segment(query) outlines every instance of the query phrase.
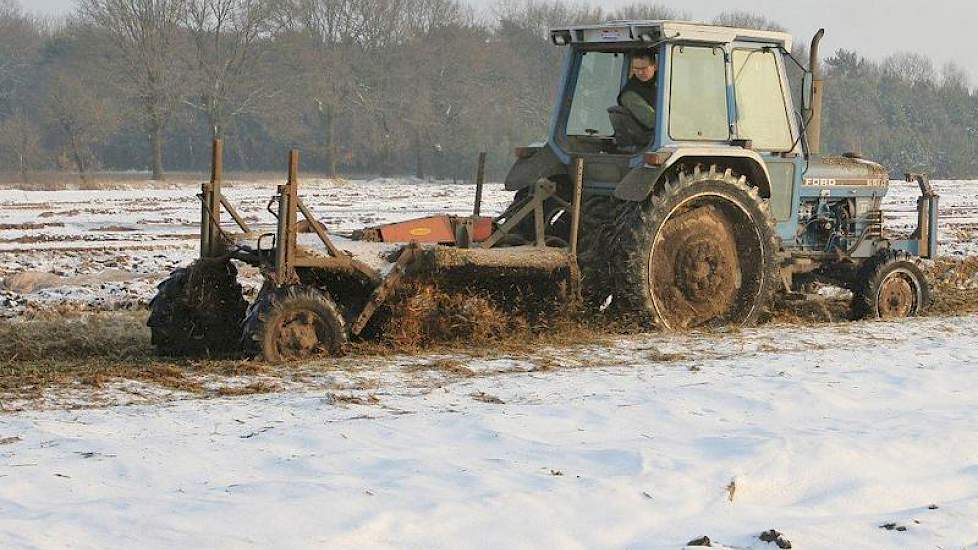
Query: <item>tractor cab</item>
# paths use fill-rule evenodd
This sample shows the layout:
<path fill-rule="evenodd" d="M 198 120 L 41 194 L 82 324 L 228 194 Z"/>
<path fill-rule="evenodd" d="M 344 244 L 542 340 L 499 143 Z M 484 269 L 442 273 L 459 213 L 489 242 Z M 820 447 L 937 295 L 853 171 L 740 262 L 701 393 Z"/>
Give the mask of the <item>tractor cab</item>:
<path fill-rule="evenodd" d="M 551 136 L 566 152 L 583 153 L 598 151 L 623 154 L 635 153 L 630 144 L 620 145 L 621 124 L 616 124 L 615 115 L 621 106 L 620 93 L 640 78 L 632 70 L 637 59 L 651 58 L 655 67 L 654 80 L 648 88 L 655 91 L 652 105 L 657 117 L 645 145 L 650 149 L 681 143 L 701 144 L 706 143 L 736 145 L 739 140 L 750 139 L 758 149 L 783 152 L 794 148 L 798 134 L 793 118 L 790 94 L 781 57 L 782 50 L 790 47 L 790 37 L 784 34 L 683 24 L 683 28 L 710 29 L 710 33 L 681 32 L 664 23 L 659 30 L 638 28 L 640 40 L 625 40 L 625 29 L 603 29 L 600 35 L 593 35 L 590 30 L 555 30 L 552 36 L 556 43 L 566 42 L 568 37 L 580 36 L 582 41 L 571 43 L 560 111 Z M 593 36 L 601 36 L 602 42 L 587 40 Z M 717 31 L 729 30 L 722 37 Z"/>
<path fill-rule="evenodd" d="M 587 165 L 586 186 L 593 191 L 618 194 L 631 173 L 657 161 L 683 149 L 709 149 L 733 158 L 753 157 L 755 162 L 743 166 L 763 166 L 770 162 L 785 164 L 802 152 L 801 133 L 786 76 L 783 53 L 791 49 L 792 37 L 785 33 L 732 28 L 671 21 L 619 21 L 600 25 L 563 27 L 550 30 L 553 44 L 567 48 L 559 97 L 547 143 L 517 150 L 518 158 L 538 157 L 532 166 L 515 166 L 506 183 L 514 190 L 528 183 L 527 177 L 552 177 L 557 164 L 569 167 L 571 157 L 584 157 Z M 782 218 L 790 217 L 791 186 L 787 180 L 796 176 L 794 166 L 775 167 L 776 174 L 763 174 L 764 179 L 772 178 L 778 197 L 774 202 Z M 652 118 L 623 101 L 623 92 L 635 86 L 645 90 Z M 638 60 L 639 65 L 655 64 L 651 82 L 642 83 L 632 70 Z"/>
<path fill-rule="evenodd" d="M 555 44 L 568 46 L 560 102 L 550 137 L 561 152 L 574 155 L 599 153 L 634 156 L 646 151 L 683 144 L 702 146 L 706 144 L 741 146 L 748 139 L 756 150 L 787 152 L 798 146 L 798 133 L 781 53 L 791 49 L 791 38 L 788 34 L 683 23 L 651 21 L 553 29 L 550 37 Z M 625 117 L 644 118 L 622 100 L 622 93 L 631 87 L 651 91 L 645 98 L 656 115 L 653 121 L 639 120 L 648 133 L 645 144 L 629 139 Z M 646 66 L 650 60 L 655 70 L 643 76 L 634 72 L 635 65 Z"/>

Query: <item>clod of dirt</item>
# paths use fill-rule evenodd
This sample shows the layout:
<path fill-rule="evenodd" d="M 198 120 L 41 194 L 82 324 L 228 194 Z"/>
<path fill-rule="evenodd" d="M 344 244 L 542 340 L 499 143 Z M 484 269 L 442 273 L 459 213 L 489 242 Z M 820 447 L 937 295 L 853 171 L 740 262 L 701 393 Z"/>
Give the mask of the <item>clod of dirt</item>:
<path fill-rule="evenodd" d="M 336 405 L 344 405 L 348 404 L 359 405 L 377 405 L 381 400 L 375 395 L 371 394 L 366 396 L 346 395 L 333 394 L 331 393 L 326 395 L 325 399 L 328 403 Z"/>
<path fill-rule="evenodd" d="M 939 508 L 938 505 L 934 504 L 932 504 L 928 506 L 929 511 L 930 510 L 936 510 Z"/>
<path fill-rule="evenodd" d="M 478 392 L 470 394 L 473 399 L 486 403 L 493 404 L 505 404 L 505 402 L 499 398 L 493 395 L 482 392 Z"/>
<path fill-rule="evenodd" d="M 6 445 L 16 443 L 22 440 L 19 436 L 12 436 L 10 437 L 0 437 L 0 445 Z"/>
<path fill-rule="evenodd" d="M 410 372 L 425 371 L 434 371 L 443 373 L 454 376 L 465 377 L 473 377 L 477 373 L 457 360 L 448 358 L 450 359 L 437 359 L 428 363 L 410 366 L 406 369 Z"/>
<path fill-rule="evenodd" d="M 216 393 L 218 396 L 229 397 L 273 393 L 279 390 L 279 386 L 263 381 L 259 381 L 243 386 L 229 386 L 217 388 Z"/>
<path fill-rule="evenodd" d="M 692 546 L 697 547 L 712 547 L 712 542 L 708 536 L 703 536 L 701 537 L 690 541 L 685 545 L 688 547 Z"/>
<path fill-rule="evenodd" d="M 791 549 L 792 545 L 790 541 L 784 537 L 782 533 L 778 532 L 777 530 L 771 529 L 760 534 L 759 538 L 762 542 L 771 543 L 775 543 L 779 549 Z"/>
<path fill-rule="evenodd" d="M 879 528 L 884 529 L 890 531 L 896 531 L 903 532 L 908 530 L 906 526 L 895 524 L 897 523 L 886 523 L 879 526 Z"/>

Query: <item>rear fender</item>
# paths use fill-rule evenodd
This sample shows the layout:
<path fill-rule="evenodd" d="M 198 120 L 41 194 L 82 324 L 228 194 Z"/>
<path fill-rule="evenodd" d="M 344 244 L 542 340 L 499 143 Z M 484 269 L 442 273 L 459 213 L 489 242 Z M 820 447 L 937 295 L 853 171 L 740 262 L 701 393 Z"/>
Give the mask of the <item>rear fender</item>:
<path fill-rule="evenodd" d="M 553 151 L 549 145 L 545 145 L 527 158 L 518 158 L 505 178 L 505 189 L 512 191 L 523 189 L 532 185 L 541 178 L 551 178 L 557 175 L 568 174 L 567 168 Z"/>
<path fill-rule="evenodd" d="M 722 169 L 730 168 L 736 173 L 747 177 L 750 183 L 758 188 L 760 196 L 770 199 L 771 193 L 769 171 L 763 159 L 758 153 L 746 149 L 732 148 L 666 148 L 660 150 L 661 153 L 672 152 L 671 157 L 660 167 L 655 167 L 645 164 L 633 169 L 616 187 L 614 195 L 621 200 L 636 202 L 644 201 L 652 192 L 658 192 L 668 179 L 684 166 L 691 167 L 699 164 L 705 167 L 716 165 Z"/>

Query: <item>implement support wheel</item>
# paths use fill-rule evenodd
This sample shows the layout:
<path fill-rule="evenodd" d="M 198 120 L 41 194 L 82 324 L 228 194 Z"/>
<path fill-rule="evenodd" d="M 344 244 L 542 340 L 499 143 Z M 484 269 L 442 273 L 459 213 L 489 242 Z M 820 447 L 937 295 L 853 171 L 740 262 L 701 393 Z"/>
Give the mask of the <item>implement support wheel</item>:
<path fill-rule="evenodd" d="M 293 287 L 264 290 L 248 312 L 243 337 L 245 346 L 254 353 L 262 355 L 265 360 L 275 362 L 304 359 L 321 354 L 340 355 L 344 352 L 347 341 L 345 322 L 335 303 L 323 293 L 313 288 Z"/>
<path fill-rule="evenodd" d="M 229 261 L 218 259 L 199 259 L 189 267 L 176 269 L 169 277 L 159 284 L 157 295 L 150 301 L 150 314 L 147 324 L 151 330 L 151 342 L 160 355 L 226 355 L 238 352 L 238 332 L 248 304 L 244 299 L 241 285 L 237 281 L 237 268 Z"/>

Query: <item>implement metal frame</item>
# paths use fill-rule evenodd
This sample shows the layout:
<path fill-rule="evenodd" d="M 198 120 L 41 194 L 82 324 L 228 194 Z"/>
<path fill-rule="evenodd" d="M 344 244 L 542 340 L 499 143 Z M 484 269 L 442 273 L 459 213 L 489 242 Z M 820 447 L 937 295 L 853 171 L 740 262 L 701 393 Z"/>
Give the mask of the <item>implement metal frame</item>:
<path fill-rule="evenodd" d="M 325 227 L 299 197 L 299 151 L 290 150 L 287 183 L 277 186 L 277 194 L 269 201 L 267 209 L 277 218 L 276 232 L 257 235 L 222 194 L 223 174 L 223 143 L 214 139 L 211 180 L 201 186 L 201 224 L 200 245 L 202 258 L 237 259 L 261 268 L 267 279 L 275 285 L 302 284 L 297 270 L 309 270 L 350 275 L 366 281 L 372 289 L 361 310 L 351 312 L 350 333 L 359 336 L 379 308 L 394 294 L 408 276 L 427 269 L 438 269 L 439 254 L 449 252 L 453 262 L 460 261 L 476 267 L 508 267 L 513 255 L 538 256 L 556 251 L 547 245 L 545 231 L 546 204 L 548 200 L 567 209 L 571 216 L 570 241 L 560 251 L 558 265 L 570 269 L 572 294 L 579 294 L 580 284 L 576 258 L 580 217 L 583 176 L 583 159 L 576 159 L 573 195 L 570 203 L 557 195 L 556 183 L 542 179 L 535 184 L 533 194 L 483 242 L 471 242 L 473 222 L 480 214 L 485 176 L 485 153 L 480 154 L 476 180 L 476 194 L 472 217 L 464 219 L 459 231 L 467 234 L 467 238 L 459 238 L 457 247 L 441 246 L 423 247 L 415 242 L 408 243 L 395 253 L 397 257 L 392 268 L 384 274 L 356 259 L 335 245 Z M 504 247 L 491 250 L 508 236 L 531 214 L 534 220 L 534 246 L 517 248 Z M 310 229 L 324 245 L 326 254 L 312 252 L 297 244 L 297 235 L 305 229 Z M 221 227 L 222 208 L 227 211 L 243 233 L 233 235 Z M 257 250 L 235 243 L 257 237 Z M 264 250 L 261 243 L 267 238 L 275 239 L 272 247 Z M 467 255 L 466 248 L 474 248 L 472 256 Z M 277 209 L 271 209 L 277 201 Z"/>

